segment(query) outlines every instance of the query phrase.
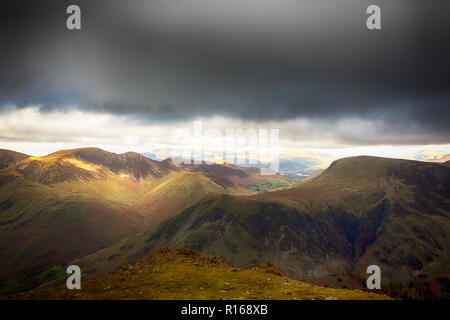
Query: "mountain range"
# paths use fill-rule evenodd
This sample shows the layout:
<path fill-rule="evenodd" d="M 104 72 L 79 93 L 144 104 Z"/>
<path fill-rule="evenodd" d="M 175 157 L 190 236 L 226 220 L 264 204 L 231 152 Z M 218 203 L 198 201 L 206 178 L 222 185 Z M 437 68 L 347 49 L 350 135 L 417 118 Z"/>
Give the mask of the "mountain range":
<path fill-rule="evenodd" d="M 46 279 L 49 267 L 83 257 L 96 251 L 110 246 L 126 237 L 145 230 L 171 217 L 186 207 L 200 200 L 204 195 L 228 193 L 252 193 L 246 188 L 270 177 L 259 176 L 259 169 L 200 164 L 176 166 L 171 160 L 155 161 L 136 153 L 115 154 L 96 148 L 82 148 L 71 150 L 62 150 L 43 157 L 34 157 L 7 150 L 0 151 L 0 204 L 0 290 L 5 291 L 34 287 Z M 280 180 L 289 181 L 281 176 L 271 176 Z"/>
<path fill-rule="evenodd" d="M 434 162 L 438 162 L 442 163 L 450 160 L 450 152 L 444 151 L 438 151 L 426 149 L 424 149 L 406 157 L 406 159 Z"/>
<path fill-rule="evenodd" d="M 83 271 L 83 277 L 90 278 L 112 272 L 133 263 L 162 247 L 187 248 L 209 255 L 218 255 L 235 268 L 243 268 L 255 263 L 272 262 L 283 275 L 294 279 L 339 288 L 364 288 L 367 265 L 374 264 L 381 266 L 383 290 L 394 297 L 413 298 L 448 298 L 450 278 L 448 270 L 450 242 L 450 164 L 362 156 L 336 160 L 318 176 L 292 185 L 289 179 L 280 175 L 268 177 L 259 175 L 259 169 L 215 164 L 177 165 L 169 160 L 155 161 L 136 153 L 116 154 L 93 148 L 84 148 L 57 152 L 44 157 L 31 157 L 5 150 L 1 150 L 0 193 L 0 278 L 2 292 L 15 292 L 31 288 L 65 276 L 64 266 L 77 263 Z M 256 192 L 251 187 L 269 180 L 289 182 L 290 187 L 268 192 Z"/>

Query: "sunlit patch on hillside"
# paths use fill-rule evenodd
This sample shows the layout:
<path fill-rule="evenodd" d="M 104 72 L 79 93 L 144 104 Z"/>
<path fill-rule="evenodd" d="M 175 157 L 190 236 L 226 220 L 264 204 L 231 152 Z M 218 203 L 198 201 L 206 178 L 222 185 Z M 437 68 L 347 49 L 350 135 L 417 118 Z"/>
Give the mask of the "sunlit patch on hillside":
<path fill-rule="evenodd" d="M 209 158 L 205 160 L 208 163 L 221 164 L 225 164 L 225 160 L 220 158 Z"/>
<path fill-rule="evenodd" d="M 67 158 L 63 160 L 66 162 L 68 162 L 80 168 L 85 170 L 90 171 L 98 172 L 100 169 L 100 167 L 94 164 L 81 161 L 77 159 L 71 158 Z"/>

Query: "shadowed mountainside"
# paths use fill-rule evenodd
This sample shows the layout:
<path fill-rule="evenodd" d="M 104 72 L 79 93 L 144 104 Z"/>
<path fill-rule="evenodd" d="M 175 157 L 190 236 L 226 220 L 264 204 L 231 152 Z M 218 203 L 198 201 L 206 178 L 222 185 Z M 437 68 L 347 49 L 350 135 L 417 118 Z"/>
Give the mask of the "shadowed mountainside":
<path fill-rule="evenodd" d="M 0 149 L 0 170 L 14 165 L 23 160 L 29 157 L 28 155 L 10 150 Z"/>

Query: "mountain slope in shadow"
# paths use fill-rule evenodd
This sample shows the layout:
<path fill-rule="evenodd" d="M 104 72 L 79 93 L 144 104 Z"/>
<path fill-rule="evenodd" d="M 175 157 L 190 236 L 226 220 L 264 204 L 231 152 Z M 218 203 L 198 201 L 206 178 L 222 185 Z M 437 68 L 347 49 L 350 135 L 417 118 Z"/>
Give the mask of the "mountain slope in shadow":
<path fill-rule="evenodd" d="M 9 150 L 1 149 L 0 150 L 0 170 L 14 165 L 23 160 L 27 159 L 29 156 L 25 154 Z"/>

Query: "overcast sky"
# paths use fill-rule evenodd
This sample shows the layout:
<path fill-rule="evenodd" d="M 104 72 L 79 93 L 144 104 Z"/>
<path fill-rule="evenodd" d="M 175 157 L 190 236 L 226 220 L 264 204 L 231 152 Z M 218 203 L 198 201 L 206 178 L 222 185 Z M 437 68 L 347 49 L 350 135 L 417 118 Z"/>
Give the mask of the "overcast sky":
<path fill-rule="evenodd" d="M 339 155 L 346 154 L 343 150 L 358 150 L 390 156 L 417 148 L 448 148 L 450 143 L 450 25 L 448 1 L 433 1 L 433 6 L 423 1 L 299 0 L 235 0 L 221 1 L 199 0 L 122 1 L 1 1 L 0 3 L 0 147 L 36 154 L 69 147 L 89 145 L 103 147 L 112 151 L 150 151 L 172 145 L 171 134 L 178 127 L 190 129 L 194 120 L 201 119 L 205 125 L 224 131 L 228 128 L 280 128 L 280 140 L 285 147 L 337 150 Z M 82 31 L 66 30 L 66 9 L 69 4 L 79 4 L 82 12 Z M 379 4 L 382 15 L 382 30 L 370 31 L 366 28 L 366 9 L 369 4 Z"/>

